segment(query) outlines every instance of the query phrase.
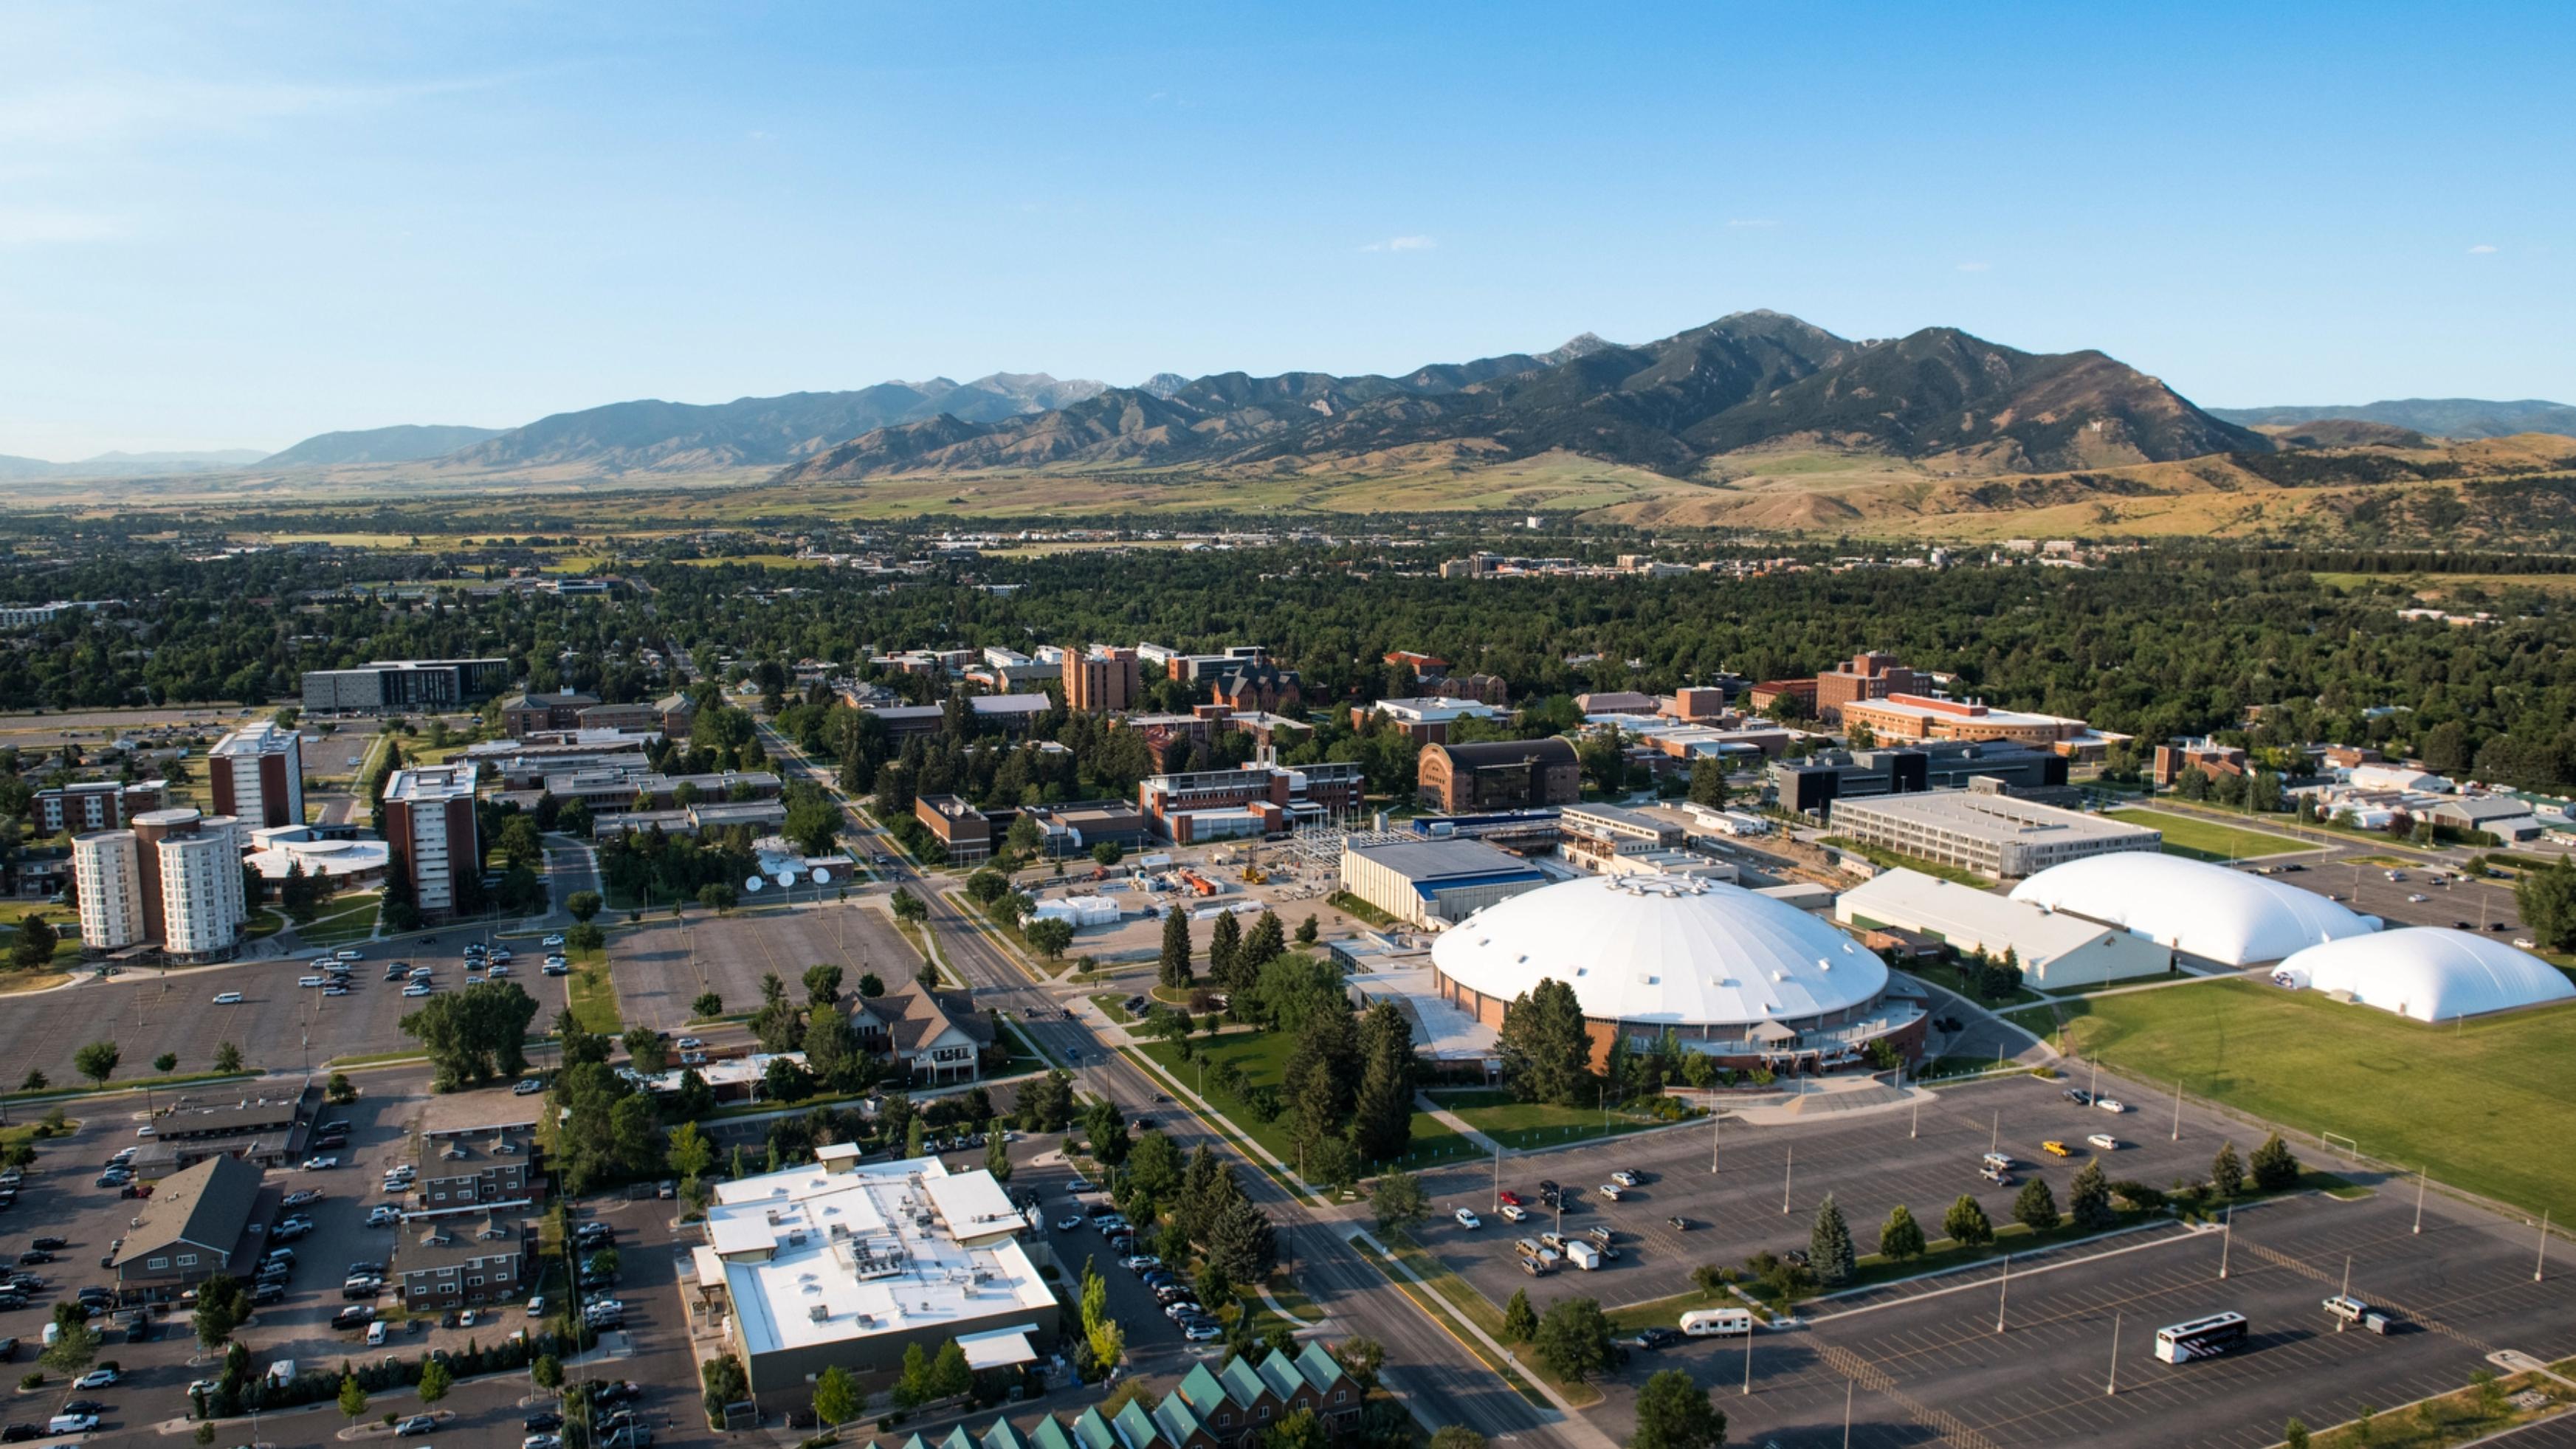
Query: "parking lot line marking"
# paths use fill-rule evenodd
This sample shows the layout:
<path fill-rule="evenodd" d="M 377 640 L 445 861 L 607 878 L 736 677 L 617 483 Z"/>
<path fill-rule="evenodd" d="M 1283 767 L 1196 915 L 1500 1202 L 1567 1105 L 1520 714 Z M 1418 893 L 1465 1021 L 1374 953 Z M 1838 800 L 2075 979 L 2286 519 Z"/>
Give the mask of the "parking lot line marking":
<path fill-rule="evenodd" d="M 1893 1378 L 1850 1350 L 1826 1344 L 1819 1349 L 1818 1357 L 1851 1381 L 1897 1403 L 1919 1425 L 1934 1430 L 1960 1449 L 2002 1449 L 1954 1414 L 1925 1405 L 1903 1392 Z"/>
<path fill-rule="evenodd" d="M 2483 1354 L 2496 1351 L 2494 1346 L 2431 1315 L 2392 1299 L 2381 1298 L 2380 1302 L 2398 1310 L 2411 1322 L 2475 1348 Z M 2258 1243 L 2249 1243 L 2245 1250 L 2258 1258 L 2341 1290 L 2339 1277 L 2293 1256 Z"/>
<path fill-rule="evenodd" d="M 1996 1285 L 1999 1274 L 1948 1286 L 1866 1304 L 1838 1312 L 1808 1316 L 1808 1322 L 1815 1324 L 1834 1322 L 1889 1308 L 1921 1302 L 1929 1299 Z M 2051 1262 L 2016 1272 L 2015 1278 L 2032 1277 L 2111 1258 L 2197 1240 L 2202 1234 L 2192 1232 Z"/>

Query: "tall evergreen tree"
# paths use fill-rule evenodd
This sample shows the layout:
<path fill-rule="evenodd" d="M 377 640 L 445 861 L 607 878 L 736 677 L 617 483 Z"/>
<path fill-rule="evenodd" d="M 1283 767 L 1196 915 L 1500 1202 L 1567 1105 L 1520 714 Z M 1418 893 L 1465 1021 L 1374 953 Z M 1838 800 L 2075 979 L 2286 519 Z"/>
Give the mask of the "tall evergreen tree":
<path fill-rule="evenodd" d="M 1274 912 L 1264 909 L 1246 936 L 1238 955 L 1240 977 L 1246 986 L 1257 978 L 1259 969 L 1284 953 L 1286 948 L 1284 928 Z"/>
<path fill-rule="evenodd" d="M 2299 1162 L 2279 1133 L 2271 1132 L 2250 1158 L 2251 1175 L 2256 1188 L 2265 1191 L 2281 1191 L 2297 1185 L 2301 1170 Z"/>
<path fill-rule="evenodd" d="M 2023 1185 L 2013 1204 L 2014 1219 L 2036 1232 L 2058 1227 L 2061 1215 L 2052 1192 L 2044 1178 L 2035 1176 Z"/>
<path fill-rule="evenodd" d="M 1266 1214 L 1239 1193 L 1210 1223 L 1207 1256 L 1211 1265 L 1221 1267 L 1231 1281 L 1240 1284 L 1256 1284 L 1265 1281 L 1276 1266 L 1275 1231 Z"/>
<path fill-rule="evenodd" d="M 1590 1105 L 1595 1080 L 1590 1070 L 1592 1044 L 1578 999 L 1569 983 L 1543 977 L 1533 989 L 1507 1004 L 1497 1040 L 1506 1085 L 1519 1100 L 1568 1105 Z"/>
<path fill-rule="evenodd" d="M 1352 1145 L 1364 1162 L 1387 1162 L 1401 1158 L 1408 1147 L 1417 1067 L 1410 1022 L 1395 1004 L 1382 1000 L 1374 1004 L 1360 1023 L 1359 1076 L 1349 1128 Z"/>
<path fill-rule="evenodd" d="M 1991 1220 L 1973 1196 L 1962 1193 L 1945 1213 L 1943 1223 L 1945 1236 L 1960 1246 L 1979 1246 L 1992 1241 L 1994 1236 Z"/>
<path fill-rule="evenodd" d="M 1906 1205 L 1898 1204 L 1892 1211 L 1881 1231 L 1879 1253 L 1890 1261 L 1903 1262 L 1921 1256 L 1926 1250 L 1925 1235 Z"/>
<path fill-rule="evenodd" d="M 2071 1181 L 2067 1206 L 2068 1213 L 2077 1227 L 2092 1230 L 2107 1228 L 2117 1222 L 2117 1213 L 2112 1204 L 2109 1185 L 2098 1159 L 2086 1163 Z"/>
<path fill-rule="evenodd" d="M 1187 909 L 1176 904 L 1166 912 L 1161 951 L 1159 981 L 1165 988 L 1186 989 L 1194 983 L 1191 961 L 1192 952 Z"/>
<path fill-rule="evenodd" d="M 2223 1144 L 2213 1160 L 2211 1172 L 2211 1183 L 2221 1197 L 2231 1199 L 2241 1191 L 2245 1175 L 2243 1163 L 2232 1141 Z"/>
<path fill-rule="evenodd" d="M 1832 1193 L 1828 1192 L 1819 1205 L 1811 1228 L 1810 1249 L 1810 1267 L 1820 1282 L 1830 1287 L 1848 1281 L 1854 1268 L 1855 1250 L 1849 1227 Z"/>
<path fill-rule="evenodd" d="M 1169 1210 L 1169 1229 L 1180 1242 L 1204 1245 L 1207 1240 L 1206 1230 L 1222 1169 L 1209 1146 L 1203 1141 L 1194 1151 L 1184 1172 L 1181 1186 Z"/>
<path fill-rule="evenodd" d="M 1207 971 L 1211 980 L 1230 989 L 1239 989 L 1243 935 L 1239 917 L 1228 911 L 1220 914 L 1214 923 L 1206 955 Z"/>

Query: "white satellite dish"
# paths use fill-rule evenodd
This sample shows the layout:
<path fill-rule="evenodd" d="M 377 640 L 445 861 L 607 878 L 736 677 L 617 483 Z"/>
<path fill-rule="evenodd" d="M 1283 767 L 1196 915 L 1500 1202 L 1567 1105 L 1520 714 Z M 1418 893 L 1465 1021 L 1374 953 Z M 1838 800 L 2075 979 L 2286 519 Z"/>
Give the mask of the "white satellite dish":
<path fill-rule="evenodd" d="M 824 867 L 818 866 L 811 868 L 809 878 L 811 883 L 818 886 L 828 883 L 831 873 Z"/>
<path fill-rule="evenodd" d="M 792 888 L 796 881 L 796 877 L 793 871 L 782 869 L 775 877 L 776 884 L 783 890 Z"/>
<path fill-rule="evenodd" d="M 744 890 L 748 893 L 758 893 L 766 883 L 764 878 L 757 874 L 753 874 L 744 881 Z"/>

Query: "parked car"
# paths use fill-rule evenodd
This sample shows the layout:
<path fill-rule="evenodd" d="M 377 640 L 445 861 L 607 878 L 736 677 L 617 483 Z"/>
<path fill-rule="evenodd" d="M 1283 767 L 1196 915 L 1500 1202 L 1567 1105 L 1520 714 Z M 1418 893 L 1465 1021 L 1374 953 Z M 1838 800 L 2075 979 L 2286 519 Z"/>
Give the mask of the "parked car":
<path fill-rule="evenodd" d="M 414 1437 L 435 1432 L 437 1422 L 432 1414 L 417 1414 L 401 1420 L 396 1426 L 395 1431 L 398 1437 Z"/>
<path fill-rule="evenodd" d="M 222 1005 L 235 1005 L 244 1003 L 243 993 L 236 991 L 230 991 L 217 994 L 213 997 L 213 1004 Z"/>
<path fill-rule="evenodd" d="M 2086 1140 L 2091 1147 L 2103 1151 L 2116 1151 L 2123 1145 L 2119 1139 L 2108 1133 L 2096 1133 L 2088 1136 Z"/>
<path fill-rule="evenodd" d="M 335 1156 L 311 1156 L 302 1163 L 302 1170 L 311 1171 L 327 1170 L 335 1168 L 339 1165 L 339 1159 Z"/>

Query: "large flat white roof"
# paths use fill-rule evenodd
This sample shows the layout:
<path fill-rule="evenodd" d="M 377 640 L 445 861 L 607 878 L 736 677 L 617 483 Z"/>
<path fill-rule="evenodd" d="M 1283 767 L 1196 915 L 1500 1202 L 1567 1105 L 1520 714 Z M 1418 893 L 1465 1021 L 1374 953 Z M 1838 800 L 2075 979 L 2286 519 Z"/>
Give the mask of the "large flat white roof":
<path fill-rule="evenodd" d="M 837 1173 L 812 1164 L 718 1185 L 708 1231 L 721 1257 L 744 1348 L 753 1354 L 853 1340 L 881 1333 L 981 1324 L 999 1315 L 1052 1311 L 1056 1299 L 1017 1240 L 1004 1239 L 970 1247 L 945 1225 L 942 1200 L 979 1213 L 1001 1190 L 986 1172 L 952 1174 L 936 1157 L 859 1165 Z"/>

